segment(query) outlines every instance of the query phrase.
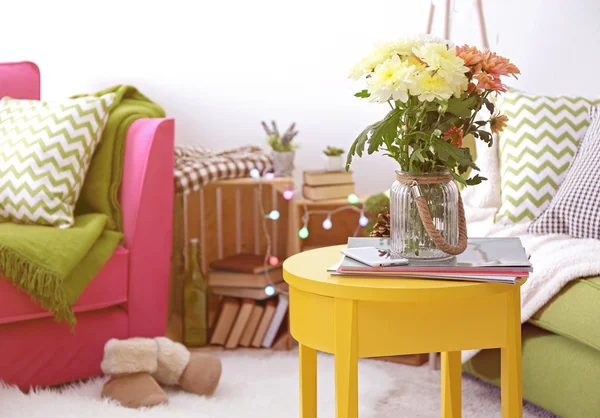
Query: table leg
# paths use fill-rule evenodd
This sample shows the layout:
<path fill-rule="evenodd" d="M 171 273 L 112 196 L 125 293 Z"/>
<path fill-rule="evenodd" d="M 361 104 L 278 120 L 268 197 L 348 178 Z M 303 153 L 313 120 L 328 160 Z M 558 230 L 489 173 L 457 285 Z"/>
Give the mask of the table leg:
<path fill-rule="evenodd" d="M 300 390 L 300 418 L 317 418 L 317 361 L 316 350 L 301 344 L 299 344 L 299 362 Z"/>
<path fill-rule="evenodd" d="M 336 418 L 358 418 L 358 349 L 357 326 L 357 302 L 352 300 L 340 299 L 335 299 L 334 304 L 335 351 L 335 373 L 336 395 Z"/>
<path fill-rule="evenodd" d="M 460 350 L 450 352 L 441 352 L 441 381 L 442 393 L 441 397 L 442 405 L 442 418 L 461 418 L 462 385 L 461 354 Z"/>
<path fill-rule="evenodd" d="M 501 348 L 501 387 L 502 409 L 502 418 L 522 418 L 522 370 L 521 337 L 520 298 L 520 288 L 516 286 L 507 293 L 507 341 L 506 346 Z"/>

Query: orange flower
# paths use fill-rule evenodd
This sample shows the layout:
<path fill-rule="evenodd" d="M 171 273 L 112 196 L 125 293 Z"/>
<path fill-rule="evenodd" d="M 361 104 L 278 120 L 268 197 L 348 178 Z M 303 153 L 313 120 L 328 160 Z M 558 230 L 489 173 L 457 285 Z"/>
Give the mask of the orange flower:
<path fill-rule="evenodd" d="M 466 66 L 470 67 L 474 67 L 482 61 L 482 56 L 480 51 L 475 47 L 471 47 L 465 44 L 465 45 L 456 47 L 456 55 L 464 60 Z"/>
<path fill-rule="evenodd" d="M 519 69 L 506 58 L 498 55 L 494 52 L 488 51 L 490 50 L 485 50 L 482 55 L 481 66 L 482 64 L 482 70 L 491 75 L 497 78 L 501 76 L 506 76 L 513 75 L 516 79 L 516 74 L 520 74 Z"/>
<path fill-rule="evenodd" d="M 477 89 L 477 87 L 474 83 L 470 82 L 468 85 L 466 93 L 469 94 L 470 94 Z"/>
<path fill-rule="evenodd" d="M 474 77 L 478 80 L 477 89 L 488 90 L 492 90 L 498 92 L 506 92 L 506 87 L 501 83 L 500 78 L 489 74 L 484 72 L 482 72 Z"/>
<path fill-rule="evenodd" d="M 457 147 L 460 148 L 462 147 L 462 142 L 464 134 L 462 128 L 453 126 L 445 132 L 444 133 L 442 137 L 444 140 Z"/>
<path fill-rule="evenodd" d="M 494 134 L 498 134 L 503 131 L 508 121 L 508 117 L 507 116 L 496 113 L 490 119 L 490 128 L 492 133 Z"/>

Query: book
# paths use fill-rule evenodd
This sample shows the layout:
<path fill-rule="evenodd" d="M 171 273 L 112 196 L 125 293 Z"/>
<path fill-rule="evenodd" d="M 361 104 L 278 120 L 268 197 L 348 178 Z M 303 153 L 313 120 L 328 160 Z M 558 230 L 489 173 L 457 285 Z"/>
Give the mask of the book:
<path fill-rule="evenodd" d="M 270 299 L 265 306 L 264 312 L 258 326 L 255 334 L 252 340 L 251 346 L 257 348 L 261 347 L 262 342 L 275 313 L 276 308 L 276 304 L 274 300 Z"/>
<path fill-rule="evenodd" d="M 218 270 L 241 273 L 252 274 L 258 274 L 281 267 L 281 262 L 274 266 L 267 264 L 265 267 L 265 256 L 247 253 L 239 253 L 210 263 L 210 268 L 213 270 Z"/>
<path fill-rule="evenodd" d="M 264 288 L 270 284 L 269 280 L 264 272 L 253 274 L 255 273 L 242 273 L 218 270 L 211 270 L 208 275 L 208 285 L 214 287 L 237 287 L 260 288 Z M 282 270 L 280 267 L 273 270 L 269 271 L 269 275 L 272 281 L 276 283 L 283 281 Z"/>
<path fill-rule="evenodd" d="M 244 299 L 241 304 L 241 306 L 233 327 L 225 344 L 225 348 L 231 349 L 237 347 L 240 339 L 250 317 L 252 310 L 256 303 L 253 299 Z"/>
<path fill-rule="evenodd" d="M 210 342 L 211 344 L 224 345 L 231 330 L 240 308 L 240 301 L 232 298 L 226 298 L 222 301 L 221 310 L 214 329 Z"/>
<path fill-rule="evenodd" d="M 245 347 L 249 347 L 256 332 L 261 319 L 265 309 L 262 305 L 254 304 L 253 308 L 245 328 L 239 342 L 239 345 Z"/>
<path fill-rule="evenodd" d="M 348 184 L 353 183 L 353 177 L 352 172 L 340 171 L 333 172 L 325 171 L 304 171 L 303 180 L 305 185 L 314 186 L 332 185 L 343 184 Z"/>
<path fill-rule="evenodd" d="M 289 304 L 288 297 L 284 295 L 279 295 L 279 300 L 275 312 L 266 332 L 266 333 L 262 342 L 262 347 L 267 348 L 271 347 L 280 328 L 286 314 Z"/>
<path fill-rule="evenodd" d="M 329 273 L 333 276 L 348 277 L 352 277 L 352 276 L 365 278 L 371 276 L 393 278 L 433 279 L 444 280 L 472 281 L 479 282 L 492 282 L 508 284 L 515 284 L 524 276 L 506 275 L 502 274 L 488 275 L 458 274 L 432 273 L 419 273 L 369 272 L 339 272 L 335 271 Z"/>
<path fill-rule="evenodd" d="M 347 184 L 324 186 L 313 186 L 303 185 L 303 196 L 308 199 L 313 200 L 324 200 L 331 199 L 344 198 L 351 194 L 355 191 L 353 182 L 352 184 Z"/>
<path fill-rule="evenodd" d="M 346 257 L 338 268 L 337 272 L 366 272 L 389 273 L 441 273 L 459 275 L 467 274 L 480 275 L 497 275 L 528 276 L 533 269 L 519 238 L 512 237 L 510 238 L 469 238 L 466 251 L 449 260 L 443 261 L 410 261 L 407 265 L 383 267 L 371 267 Z M 348 238 L 348 248 L 367 246 L 373 246 L 389 252 L 390 244 L 389 238 Z"/>
<path fill-rule="evenodd" d="M 213 294 L 217 295 L 233 297 L 238 298 L 247 298 L 257 300 L 265 300 L 272 296 L 270 296 L 265 293 L 264 288 L 251 288 L 229 287 L 212 287 L 211 290 Z M 288 286 L 286 282 L 280 282 L 275 284 L 276 290 L 281 291 L 287 292 Z"/>

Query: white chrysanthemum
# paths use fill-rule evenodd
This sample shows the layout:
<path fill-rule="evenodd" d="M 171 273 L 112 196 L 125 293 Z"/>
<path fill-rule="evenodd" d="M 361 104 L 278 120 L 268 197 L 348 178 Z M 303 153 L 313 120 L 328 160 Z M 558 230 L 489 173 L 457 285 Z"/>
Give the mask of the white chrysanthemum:
<path fill-rule="evenodd" d="M 428 71 L 424 71 L 419 73 L 419 74 L 414 85 L 410 90 L 412 94 L 418 96 L 419 100 L 424 101 L 432 101 L 437 99 L 442 100 L 448 100 L 453 95 L 454 91 L 452 87 L 443 77 L 438 74 L 434 73 L 433 74 Z"/>
<path fill-rule="evenodd" d="M 371 76 L 367 80 L 367 89 L 370 94 L 370 101 L 375 102 L 385 102 L 391 99 L 406 102 L 409 97 L 409 89 L 414 86 L 416 67 L 407 63 L 406 60 L 402 60 L 398 55 L 392 55 L 394 56 L 376 67 Z"/>
<path fill-rule="evenodd" d="M 449 48 L 443 44 L 429 43 L 413 49 L 413 53 L 420 59 L 427 64 L 427 70 L 439 76 L 445 80 L 455 95 L 458 96 L 467 88 L 468 82 L 465 73 L 470 70 L 464 66 L 464 62 L 461 58 L 457 56 L 455 48 Z"/>
<path fill-rule="evenodd" d="M 403 56 L 407 56 L 412 54 L 413 48 L 422 46 L 424 44 L 420 41 L 412 38 L 404 37 L 395 41 L 389 42 L 383 45 L 392 51 L 397 54 Z"/>
<path fill-rule="evenodd" d="M 375 67 L 383 63 L 387 60 L 395 55 L 408 56 L 412 53 L 413 48 L 422 46 L 422 42 L 417 40 L 405 37 L 395 41 L 376 44 L 371 54 L 354 65 L 351 69 L 349 78 L 357 80 L 361 77 L 374 71 Z"/>

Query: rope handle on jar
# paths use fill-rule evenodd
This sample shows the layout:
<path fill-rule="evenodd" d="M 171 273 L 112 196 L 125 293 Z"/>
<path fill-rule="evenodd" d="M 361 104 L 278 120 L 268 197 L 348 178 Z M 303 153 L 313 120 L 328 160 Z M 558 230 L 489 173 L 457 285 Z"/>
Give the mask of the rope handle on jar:
<path fill-rule="evenodd" d="M 430 237 L 438 248 L 442 251 L 450 255 L 458 255 L 464 252 L 467 247 L 467 232 L 465 214 L 461 194 L 458 194 L 458 219 L 459 235 L 457 245 L 449 245 L 434 225 L 426 199 L 422 196 L 419 185 L 417 181 L 413 181 L 411 189 L 413 194 L 422 223 Z"/>

